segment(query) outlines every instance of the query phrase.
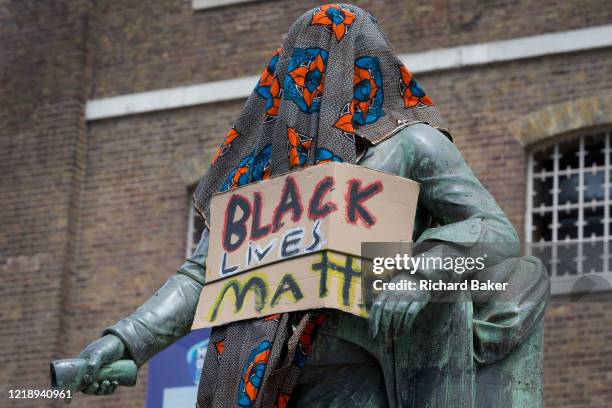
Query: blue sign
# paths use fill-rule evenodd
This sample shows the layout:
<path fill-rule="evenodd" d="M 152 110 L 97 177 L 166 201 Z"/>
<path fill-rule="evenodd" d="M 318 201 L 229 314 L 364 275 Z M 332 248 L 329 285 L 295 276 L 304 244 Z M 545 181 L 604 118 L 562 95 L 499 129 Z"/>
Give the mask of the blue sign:
<path fill-rule="evenodd" d="M 195 407 L 197 389 L 206 354 L 210 329 L 202 329 L 193 331 L 150 360 L 148 372 L 148 383 L 146 408 L 166 408 Z"/>

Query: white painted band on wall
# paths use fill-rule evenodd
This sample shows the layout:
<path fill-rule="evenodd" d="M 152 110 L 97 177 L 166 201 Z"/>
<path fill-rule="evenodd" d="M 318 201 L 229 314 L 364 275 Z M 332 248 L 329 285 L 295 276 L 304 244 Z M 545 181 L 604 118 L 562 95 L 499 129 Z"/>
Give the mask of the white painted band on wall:
<path fill-rule="evenodd" d="M 211 82 L 187 86 L 183 86 L 152 91 L 129 94 L 106 98 L 90 100 L 86 102 L 86 120 L 94 120 L 141 113 L 178 108 L 223 101 L 245 98 L 251 93 L 259 77 L 255 76 Z"/>
<path fill-rule="evenodd" d="M 513 39 L 403 54 L 398 57 L 414 73 L 428 72 L 538 57 L 555 54 L 575 52 L 612 46 L 612 25 L 601 26 Z M 245 77 L 204 83 L 97 99 L 86 101 L 86 120 L 90 121 L 141 113 L 193 106 L 202 104 L 246 98 L 252 91 L 259 76 Z"/>
<path fill-rule="evenodd" d="M 612 25 L 603 26 L 539 35 L 527 37 L 440 49 L 400 55 L 400 59 L 412 72 L 424 72 L 458 68 L 469 66 L 524 59 L 549 55 L 581 51 L 612 46 Z"/>
<path fill-rule="evenodd" d="M 195 10 L 199 10 L 212 8 L 230 5 L 235 4 L 251 2 L 256 0 L 192 0 L 192 8 Z"/>

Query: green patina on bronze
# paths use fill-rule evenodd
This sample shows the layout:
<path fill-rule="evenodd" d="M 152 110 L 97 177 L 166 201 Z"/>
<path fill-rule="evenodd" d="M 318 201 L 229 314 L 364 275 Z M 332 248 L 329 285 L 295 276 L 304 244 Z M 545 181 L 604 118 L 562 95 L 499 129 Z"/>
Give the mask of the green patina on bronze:
<path fill-rule="evenodd" d="M 496 407 L 538 407 L 542 405 L 542 319 L 549 295 L 548 277 L 540 261 L 532 257 L 520 257 L 517 233 L 493 198 L 477 179 L 453 144 L 440 132 L 425 124 L 414 124 L 401 130 L 393 137 L 368 149 L 359 161 L 360 165 L 409 178 L 421 183 L 414 233 L 415 245 L 430 242 L 439 243 L 432 252 L 461 242 L 462 248 L 481 243 L 500 243 L 500 251 L 486 262 L 489 275 L 501 281 L 510 281 L 518 294 L 511 300 L 482 299 L 458 292 L 453 302 L 431 302 L 433 294 L 423 291 L 404 293 L 382 293 L 372 307 L 369 320 L 334 311 L 330 312 L 315 341 L 311 356 L 299 379 L 289 406 L 304 407 Z M 208 237 L 206 230 L 195 253 L 159 291 L 133 314 L 104 331 L 104 337 L 86 348 L 80 356 L 90 360 L 90 378 L 80 388 L 89 393 L 105 394 L 114 391 L 116 384 L 94 382 L 100 366 L 128 356 L 139 366 L 189 331 L 204 279 Z M 425 279 L 458 280 L 453 271 L 432 271 Z M 460 279 L 478 279 L 467 274 Z"/>
<path fill-rule="evenodd" d="M 485 304 L 474 302 L 461 292 L 453 303 L 428 303 L 432 294 L 423 291 L 402 299 L 399 293 L 382 294 L 372 308 L 369 321 L 339 312 L 328 312 L 329 318 L 320 330 L 311 356 L 292 395 L 293 406 L 316 407 L 360 406 L 365 407 L 537 407 L 542 405 L 543 378 L 542 319 L 549 295 L 548 277 L 541 263 L 533 257 L 520 257 L 517 234 L 501 209 L 475 176 L 453 144 L 441 133 L 424 124 L 416 124 L 402 130 L 392 138 L 368 150 L 358 164 L 421 182 L 414 234 L 415 243 L 440 242 L 437 247 L 454 244 L 496 244 L 504 252 L 490 258 L 487 267 L 491 272 L 488 276 L 512 277 L 513 281 L 525 294 L 517 294 L 510 302 L 491 299 Z M 446 281 L 457 279 L 452 271 L 432 271 L 434 275 L 420 277 Z M 431 229 L 432 220 L 441 226 Z M 478 278 L 466 274 L 462 279 Z"/>

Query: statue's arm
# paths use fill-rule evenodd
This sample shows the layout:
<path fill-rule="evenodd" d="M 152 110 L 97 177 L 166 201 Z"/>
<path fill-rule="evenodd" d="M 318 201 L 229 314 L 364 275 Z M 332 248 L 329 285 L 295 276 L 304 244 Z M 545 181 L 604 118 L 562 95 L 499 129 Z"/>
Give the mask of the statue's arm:
<path fill-rule="evenodd" d="M 405 129 L 401 143 L 404 157 L 413 157 L 408 173 L 410 177 L 421 184 L 421 200 L 442 227 L 454 227 L 459 233 L 462 229 L 452 225 L 469 220 L 482 222 L 486 228 L 487 238 L 499 242 L 519 241 L 514 228 L 491 194 L 486 189 L 472 171 L 455 145 L 443 134 L 431 126 L 421 124 L 417 124 Z"/>
<path fill-rule="evenodd" d="M 194 252 L 179 269 L 177 274 L 172 277 L 150 298 L 132 314 L 104 330 L 103 334 L 113 334 L 122 340 L 130 357 L 140 366 L 157 353 L 161 351 L 189 332 L 205 277 L 205 265 L 208 249 L 208 232 L 206 228 L 198 245 Z"/>
<path fill-rule="evenodd" d="M 198 245 L 194 252 L 179 269 L 177 274 L 173 276 L 149 299 L 132 314 L 104 330 L 103 337 L 89 344 L 78 356 L 87 360 L 86 372 L 78 389 L 88 394 L 105 395 L 113 393 L 119 383 L 111 378 L 100 378 L 101 367 L 123 358 L 131 359 L 139 366 L 189 332 L 194 316 L 205 276 L 205 267 L 208 250 L 208 230 L 205 229 Z"/>
<path fill-rule="evenodd" d="M 518 237 L 515 229 L 495 200 L 474 174 L 455 145 L 442 133 L 428 125 L 418 124 L 405 129 L 397 135 L 402 155 L 409 164 L 405 167 L 406 176 L 421 183 L 419 202 L 427 209 L 439 226 L 425 230 L 415 241 L 417 245 L 426 242 L 443 242 L 459 244 L 455 248 L 470 247 L 480 243 L 479 248 L 484 250 L 487 244 L 492 251 L 484 262 L 488 266 L 507 258 L 518 256 L 520 251 Z"/>
<path fill-rule="evenodd" d="M 504 259 L 519 256 L 518 236 L 512 225 L 493 197 L 483 186 L 469 167 L 455 145 L 442 133 L 427 124 L 415 124 L 402 130 L 384 143 L 389 145 L 377 147 L 384 150 L 379 163 L 373 163 L 379 170 L 390 171 L 420 183 L 419 208 L 425 208 L 439 226 L 427 229 L 415 238 L 415 253 L 422 253 L 424 257 L 443 259 L 449 256 L 465 256 L 467 252 L 473 257 L 476 244 L 495 243 L 491 256 L 485 259 L 485 268 Z M 415 318 L 430 300 L 432 294 L 424 290 L 407 291 L 383 291 L 374 302 L 370 310 L 370 328 L 373 338 L 381 332 L 388 340 L 410 328 Z M 433 281 L 457 281 L 465 279 L 474 273 L 458 274 L 446 269 L 428 269 L 420 268 L 415 275 L 401 274 L 393 279 L 410 280 L 429 279 Z"/>
<path fill-rule="evenodd" d="M 452 280 L 457 281 L 466 279 L 508 284 L 510 289 L 499 291 L 474 291 L 470 293 L 473 303 L 474 356 L 480 364 L 495 362 L 504 357 L 530 336 L 543 317 L 550 294 L 550 282 L 545 268 L 541 261 L 531 256 L 521 256 L 518 235 L 510 222 L 495 200 L 475 176 L 455 146 L 435 129 L 421 125 L 414 129 L 405 142 L 406 153 L 413 152 L 416 159 L 411 170 L 412 179 L 421 182 L 422 202 L 441 226 L 425 230 L 415 244 L 432 242 L 425 255 L 438 255 L 451 252 L 458 256 L 467 255 L 472 257 L 486 255 L 483 269 L 460 274 L 451 270 L 419 270 L 421 274 L 430 279 Z"/>

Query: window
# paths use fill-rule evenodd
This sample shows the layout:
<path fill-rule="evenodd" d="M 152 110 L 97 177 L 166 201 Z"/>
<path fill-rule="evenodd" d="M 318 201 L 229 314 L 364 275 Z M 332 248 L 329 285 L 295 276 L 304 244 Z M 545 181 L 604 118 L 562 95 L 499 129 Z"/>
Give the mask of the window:
<path fill-rule="evenodd" d="M 186 257 L 190 257 L 198 244 L 205 225 L 202 219 L 199 215 L 195 209 L 194 203 L 193 194 L 197 185 L 194 185 L 192 188 L 188 189 L 188 198 L 189 206 L 188 217 L 187 240 L 186 253 Z"/>
<path fill-rule="evenodd" d="M 584 276 L 594 277 L 598 275 L 611 283 L 612 269 L 610 235 L 612 206 L 612 152 L 612 133 L 608 130 L 588 133 L 533 150 L 528 157 L 528 190 L 526 232 L 529 252 L 542 260 L 550 273 L 553 294 L 574 293 L 578 279 Z M 604 284 L 601 290 L 610 286 Z M 603 280 L 597 279 L 595 283 Z"/>

